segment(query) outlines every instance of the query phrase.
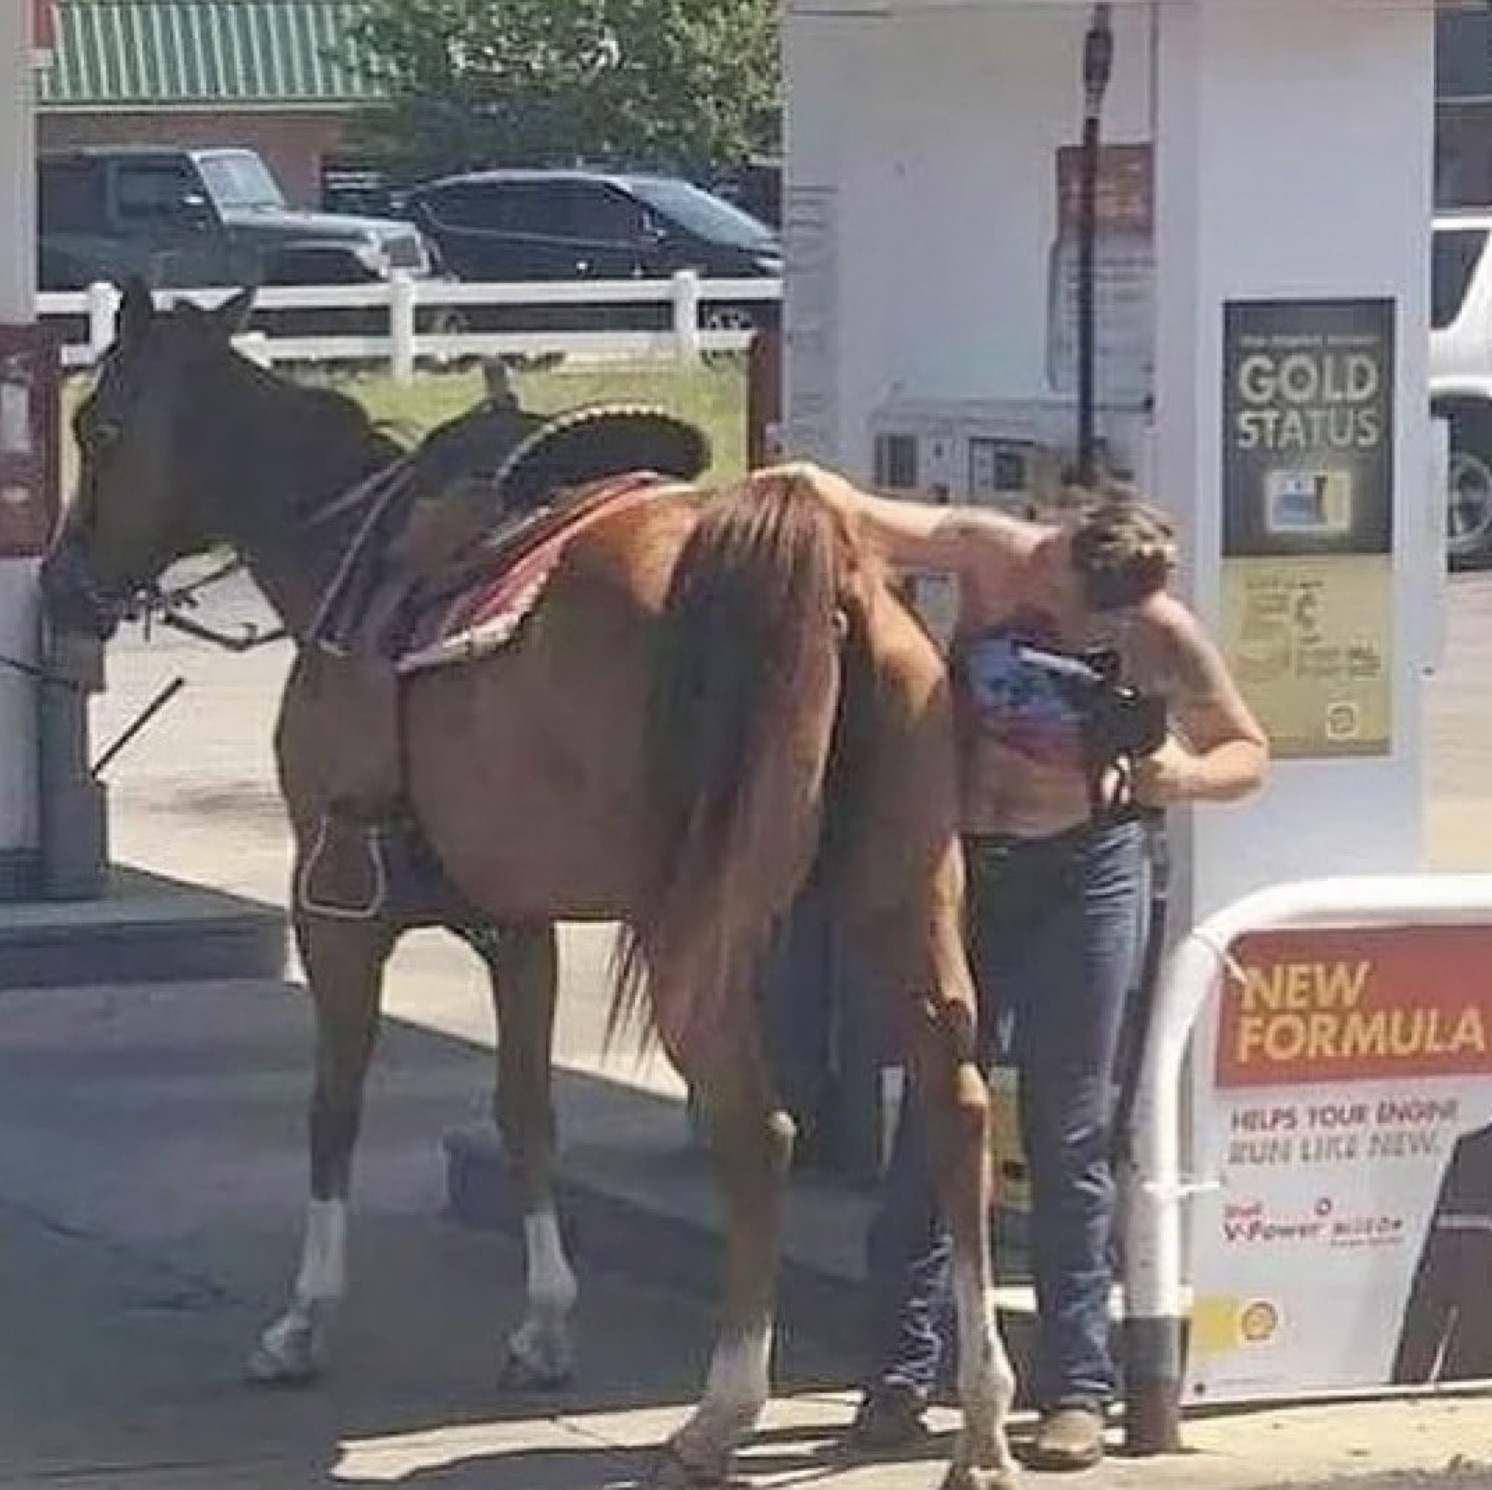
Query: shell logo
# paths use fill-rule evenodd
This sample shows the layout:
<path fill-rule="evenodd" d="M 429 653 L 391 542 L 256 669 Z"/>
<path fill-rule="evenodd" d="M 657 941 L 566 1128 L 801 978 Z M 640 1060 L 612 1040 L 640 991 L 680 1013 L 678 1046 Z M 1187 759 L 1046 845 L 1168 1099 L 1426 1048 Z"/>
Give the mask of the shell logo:
<path fill-rule="evenodd" d="M 1272 1340 L 1277 1333 L 1280 1321 L 1280 1314 L 1276 1305 L 1270 1300 L 1252 1300 L 1240 1310 L 1238 1324 L 1240 1336 L 1246 1344 L 1262 1344 Z"/>

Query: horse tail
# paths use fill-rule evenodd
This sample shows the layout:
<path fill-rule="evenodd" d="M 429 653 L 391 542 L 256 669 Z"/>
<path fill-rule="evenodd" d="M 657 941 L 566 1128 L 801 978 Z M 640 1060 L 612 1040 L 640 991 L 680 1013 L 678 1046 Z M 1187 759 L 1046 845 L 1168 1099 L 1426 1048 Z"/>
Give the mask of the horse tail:
<path fill-rule="evenodd" d="M 733 1033 L 773 934 L 814 865 L 826 806 L 826 779 L 840 693 L 844 608 L 855 551 L 846 524 L 800 474 L 775 472 L 753 475 L 703 508 L 673 571 L 662 617 L 662 639 L 643 725 L 640 873 L 619 947 L 606 1040 L 628 1024 L 642 1024 L 644 1041 L 658 1036 L 675 1060 L 693 1067 L 711 1060 Z"/>

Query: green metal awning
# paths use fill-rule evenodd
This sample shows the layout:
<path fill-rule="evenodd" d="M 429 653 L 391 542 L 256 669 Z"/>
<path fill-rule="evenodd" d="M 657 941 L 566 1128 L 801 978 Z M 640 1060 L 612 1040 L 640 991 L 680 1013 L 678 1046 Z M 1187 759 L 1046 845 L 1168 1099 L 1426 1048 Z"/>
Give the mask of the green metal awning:
<path fill-rule="evenodd" d="M 344 107 L 378 98 L 379 90 L 349 56 L 348 37 L 360 7 L 356 0 L 59 0 L 53 63 L 39 79 L 42 110 L 318 107 Z"/>

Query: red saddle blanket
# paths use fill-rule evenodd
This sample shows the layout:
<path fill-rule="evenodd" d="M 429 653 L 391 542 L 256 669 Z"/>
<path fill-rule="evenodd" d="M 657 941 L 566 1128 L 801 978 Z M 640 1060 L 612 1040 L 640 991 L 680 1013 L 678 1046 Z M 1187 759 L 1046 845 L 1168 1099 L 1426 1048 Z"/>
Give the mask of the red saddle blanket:
<path fill-rule="evenodd" d="M 663 488 L 677 484 L 648 471 L 607 478 L 576 493 L 562 508 L 539 514 L 495 545 L 486 557 L 473 563 L 467 581 L 432 605 L 422 608 L 403 633 L 395 666 L 401 675 L 474 660 L 501 648 L 513 637 L 523 619 L 533 610 L 571 542 L 596 523 L 653 497 Z"/>

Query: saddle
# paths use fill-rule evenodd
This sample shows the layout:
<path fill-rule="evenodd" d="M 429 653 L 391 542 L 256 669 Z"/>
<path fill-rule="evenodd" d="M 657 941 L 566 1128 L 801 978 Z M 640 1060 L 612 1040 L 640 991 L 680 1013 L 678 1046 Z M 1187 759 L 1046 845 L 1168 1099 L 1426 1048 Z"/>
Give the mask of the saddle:
<path fill-rule="evenodd" d="M 434 430 L 420 446 L 381 475 L 368 515 L 327 592 L 310 634 L 314 644 L 337 655 L 370 654 L 394 661 L 406 636 L 428 612 L 469 587 L 489 581 L 536 544 L 559 535 L 574 514 L 594 505 L 596 484 L 640 472 L 674 482 L 694 480 L 710 461 L 709 439 L 696 426 L 648 405 L 612 404 L 586 406 L 548 417 L 528 412 L 511 399 L 492 400 Z"/>
<path fill-rule="evenodd" d="M 436 429 L 422 444 L 375 478 L 369 510 L 325 597 L 309 634 L 311 707 L 325 718 L 329 750 L 326 811 L 317 840 L 302 864 L 295 891 L 301 907 L 321 916 L 361 920 L 392 911 L 408 919 L 446 916 L 451 898 L 405 809 L 401 718 L 402 676 L 427 668 L 460 663 L 505 645 L 535 605 L 570 539 L 621 504 L 645 500 L 659 487 L 694 480 L 710 463 L 710 442 L 698 427 L 650 405 L 602 404 L 544 417 L 523 409 L 511 398 L 496 398 Z"/>

